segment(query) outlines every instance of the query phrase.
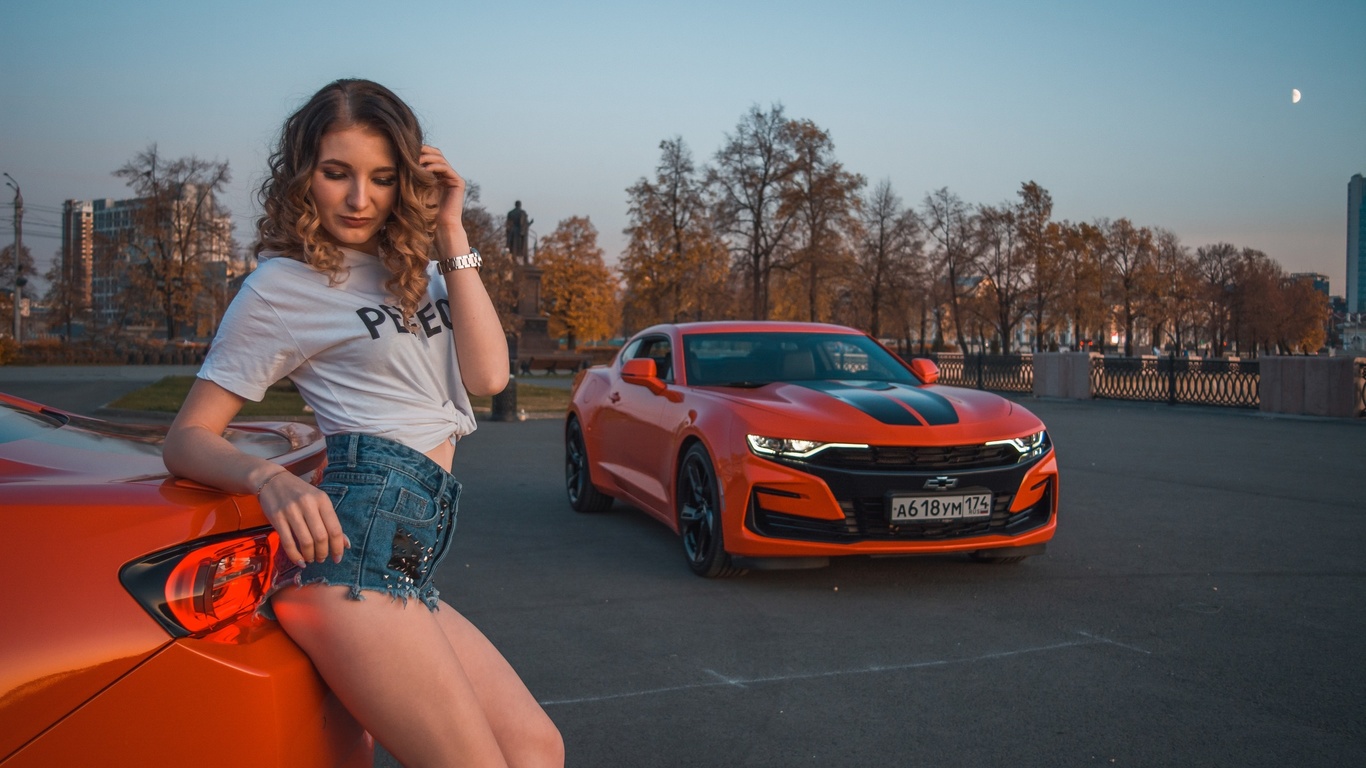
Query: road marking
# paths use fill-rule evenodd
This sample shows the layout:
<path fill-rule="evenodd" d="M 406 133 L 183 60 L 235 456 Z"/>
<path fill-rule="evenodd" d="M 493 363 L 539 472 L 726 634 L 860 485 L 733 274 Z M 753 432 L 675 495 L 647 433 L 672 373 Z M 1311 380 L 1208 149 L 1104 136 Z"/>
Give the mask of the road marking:
<path fill-rule="evenodd" d="M 1030 654 L 1096 645 L 1108 645 L 1143 654 L 1151 654 L 1151 651 L 1105 638 L 1083 631 L 1077 631 L 1078 635 L 1085 639 L 986 654 L 968 658 L 935 660 L 888 665 L 875 665 L 862 668 L 744 678 L 730 677 L 710 669 L 701 670 L 716 680 L 712 681 L 593 696 L 543 700 L 539 702 L 543 707 L 572 704 L 590 703 L 707 688 L 726 687 L 745 688 L 749 685 L 807 680 L 863 674 L 894 672 L 995 660 Z"/>

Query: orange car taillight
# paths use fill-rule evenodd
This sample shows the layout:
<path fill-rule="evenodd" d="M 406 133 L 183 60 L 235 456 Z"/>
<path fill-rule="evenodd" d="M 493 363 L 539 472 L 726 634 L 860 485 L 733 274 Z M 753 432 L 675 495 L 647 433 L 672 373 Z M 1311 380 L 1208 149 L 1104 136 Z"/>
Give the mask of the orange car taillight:
<path fill-rule="evenodd" d="M 271 585 L 279 539 L 270 528 L 221 538 L 199 541 L 159 553 L 124 566 L 120 574 L 121 582 L 146 610 L 174 636 L 204 636 L 251 614 L 259 605 Z"/>

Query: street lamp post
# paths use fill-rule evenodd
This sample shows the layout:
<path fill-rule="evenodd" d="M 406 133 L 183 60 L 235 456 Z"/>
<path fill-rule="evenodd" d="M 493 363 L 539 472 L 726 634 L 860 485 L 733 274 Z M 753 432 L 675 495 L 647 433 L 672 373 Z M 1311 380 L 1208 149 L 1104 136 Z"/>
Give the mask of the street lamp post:
<path fill-rule="evenodd" d="M 13 322 L 13 336 L 16 343 L 21 342 L 21 311 L 22 289 L 27 282 L 23 277 L 21 268 L 23 199 L 18 182 L 6 172 L 2 175 L 7 179 L 6 185 L 15 190 L 14 207 L 15 243 L 13 256 L 14 262 L 14 282 L 13 301 L 14 305 Z"/>

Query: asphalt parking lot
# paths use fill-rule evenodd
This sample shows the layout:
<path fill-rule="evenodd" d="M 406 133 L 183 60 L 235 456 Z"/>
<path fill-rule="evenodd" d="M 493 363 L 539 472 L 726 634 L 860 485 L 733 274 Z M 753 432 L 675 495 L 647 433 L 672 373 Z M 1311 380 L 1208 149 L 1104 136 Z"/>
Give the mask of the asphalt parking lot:
<path fill-rule="evenodd" d="M 622 504 L 601 515 L 576 515 L 563 500 L 560 421 L 486 423 L 459 445 L 455 472 L 465 480 L 456 544 L 438 577 L 443 596 L 482 628 L 509 658 L 564 733 L 570 766 L 1061 766 L 1338 766 L 1366 764 L 1366 667 L 1359 644 L 1366 631 L 1366 420 L 1274 418 L 1225 410 L 1104 402 L 1021 401 L 1047 422 L 1059 452 L 1062 480 L 1059 534 L 1045 555 L 1015 566 L 977 564 L 958 557 L 838 560 L 822 570 L 761 572 L 726 581 L 693 577 L 671 532 Z M 27 388 L 91 408 L 103 390 L 87 382 L 7 382 L 0 373 L 0 391 Z"/>
<path fill-rule="evenodd" d="M 563 731 L 573 766 L 1044 766 L 1077 765 L 1339 766 L 1366 764 L 1366 672 L 1359 641 L 1365 635 L 1366 423 L 1297 419 L 1168 406 L 1026 400 L 1053 431 L 1062 467 L 1060 532 L 1046 555 L 1017 566 L 984 565 L 957 558 L 847 559 L 815 571 L 755 572 L 734 580 L 704 581 L 687 571 L 676 539 L 664 527 L 621 505 L 597 517 L 570 512 L 561 489 L 560 422 L 486 423 L 459 447 L 456 470 L 466 479 L 457 547 L 443 567 L 442 592 L 502 647 Z"/>

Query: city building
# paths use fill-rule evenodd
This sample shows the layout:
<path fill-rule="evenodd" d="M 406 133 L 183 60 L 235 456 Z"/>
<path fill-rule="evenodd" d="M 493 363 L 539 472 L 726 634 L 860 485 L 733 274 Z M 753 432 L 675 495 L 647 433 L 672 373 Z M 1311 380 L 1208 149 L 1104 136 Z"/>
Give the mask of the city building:
<path fill-rule="evenodd" d="M 1355 314 L 1366 313 L 1366 179 L 1360 174 L 1355 174 L 1350 178 L 1348 190 L 1347 246 L 1347 294 L 1348 312 Z"/>
<path fill-rule="evenodd" d="M 130 281 L 129 271 L 137 263 L 145 261 L 138 239 L 147 237 L 138 230 L 147 199 L 66 200 L 63 206 L 62 227 L 63 278 L 69 280 L 74 294 L 90 312 L 90 321 L 98 328 L 127 325 L 130 308 L 120 305 Z M 205 270 L 211 280 L 232 270 L 226 265 L 232 260 L 232 223 L 230 215 L 213 213 L 203 231 L 207 234 L 195 240 L 190 259 L 205 265 L 218 265 Z M 168 212 L 169 228 L 184 229 L 184 222 L 197 191 L 195 185 L 186 185 Z M 218 211 L 217 206 L 209 206 L 209 210 Z"/>
<path fill-rule="evenodd" d="M 1314 288 L 1317 291 L 1326 297 L 1330 297 L 1330 282 L 1327 276 L 1320 273 L 1293 273 L 1289 276 L 1291 280 L 1299 282 L 1309 282 Z"/>

